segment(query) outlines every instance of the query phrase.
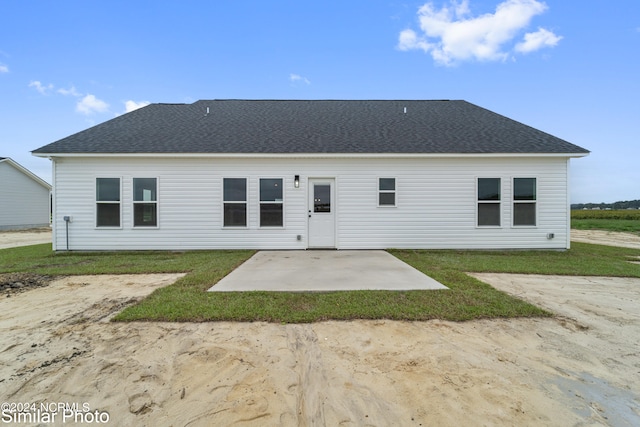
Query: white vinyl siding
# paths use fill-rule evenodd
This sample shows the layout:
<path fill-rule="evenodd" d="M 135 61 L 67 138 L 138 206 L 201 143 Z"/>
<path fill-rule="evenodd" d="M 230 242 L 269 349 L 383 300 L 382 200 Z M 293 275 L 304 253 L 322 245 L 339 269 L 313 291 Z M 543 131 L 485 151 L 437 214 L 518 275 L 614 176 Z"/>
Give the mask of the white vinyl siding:
<path fill-rule="evenodd" d="M 50 190 L 33 179 L 11 164 L 8 159 L 0 163 L 0 229 L 13 229 L 48 226 L 50 221 Z"/>
<path fill-rule="evenodd" d="M 568 227 L 567 158 L 534 157 L 512 158 L 491 157 L 441 158 L 243 158 L 239 157 L 217 158 L 196 157 L 174 158 L 57 158 L 54 169 L 57 195 L 55 246 L 65 248 L 64 214 L 74 218 L 69 225 L 70 250 L 163 249 L 307 249 L 309 199 L 307 182 L 311 178 L 335 178 L 336 248 L 342 249 L 427 248 L 462 248 L 485 249 L 518 248 L 565 248 L 568 244 Z M 160 228 L 132 227 L 132 178 L 142 176 L 157 176 L 159 180 L 158 196 L 162 202 L 162 223 Z M 121 176 L 122 200 L 122 229 L 94 229 L 95 176 Z M 502 185 L 501 228 L 477 227 L 477 177 L 500 177 Z M 513 227 L 513 177 L 537 177 L 537 227 Z M 247 227 L 224 228 L 223 178 L 245 176 L 247 180 Z M 283 227 L 260 227 L 260 179 L 274 177 L 282 178 Z M 379 210 L 379 177 L 395 177 L 402 185 L 402 192 L 396 191 L 396 208 Z M 300 188 L 293 187 L 296 174 L 300 176 Z M 555 238 L 547 239 L 547 233 L 554 233 Z"/>

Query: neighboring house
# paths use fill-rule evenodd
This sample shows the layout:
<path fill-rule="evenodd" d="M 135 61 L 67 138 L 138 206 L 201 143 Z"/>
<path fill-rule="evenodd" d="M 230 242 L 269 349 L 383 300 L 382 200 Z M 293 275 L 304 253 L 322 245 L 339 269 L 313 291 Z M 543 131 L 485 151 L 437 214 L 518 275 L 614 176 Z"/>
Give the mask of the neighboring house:
<path fill-rule="evenodd" d="M 204 100 L 189 104 L 152 104 L 35 150 L 32 154 L 53 160 L 54 200 L 54 250 L 230 249 L 235 248 L 273 249 L 482 248 L 569 248 L 570 239 L 569 159 L 588 155 L 588 150 L 464 101 L 276 100 Z"/>
<path fill-rule="evenodd" d="M 29 171 L 10 158 L 0 157 L 0 230 L 22 229 L 49 226 L 50 222 L 50 203 L 51 185 Z"/>

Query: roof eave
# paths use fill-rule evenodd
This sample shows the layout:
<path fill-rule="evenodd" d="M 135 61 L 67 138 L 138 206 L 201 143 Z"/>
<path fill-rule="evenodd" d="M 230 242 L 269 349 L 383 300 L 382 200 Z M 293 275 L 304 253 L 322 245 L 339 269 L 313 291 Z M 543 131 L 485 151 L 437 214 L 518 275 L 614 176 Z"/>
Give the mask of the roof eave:
<path fill-rule="evenodd" d="M 438 158 L 471 157 L 506 157 L 510 158 L 521 157 L 550 157 L 577 158 L 584 157 L 590 154 L 589 152 L 549 153 L 35 153 L 34 151 L 33 155 L 40 158 L 75 157 L 81 158 L 92 157 L 131 157 L 135 158 L 146 157 L 160 158 L 160 157 L 183 158 L 203 157 L 210 158 L 410 158 Z"/>

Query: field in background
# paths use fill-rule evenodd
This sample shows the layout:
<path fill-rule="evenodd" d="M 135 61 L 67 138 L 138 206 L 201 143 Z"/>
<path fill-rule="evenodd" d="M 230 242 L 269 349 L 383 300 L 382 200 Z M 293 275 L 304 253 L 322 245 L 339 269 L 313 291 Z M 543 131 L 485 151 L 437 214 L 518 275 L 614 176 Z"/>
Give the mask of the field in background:
<path fill-rule="evenodd" d="M 586 230 L 602 230 L 622 232 L 640 233 L 640 210 L 637 209 L 633 210 L 571 210 L 571 227 L 575 229 Z"/>

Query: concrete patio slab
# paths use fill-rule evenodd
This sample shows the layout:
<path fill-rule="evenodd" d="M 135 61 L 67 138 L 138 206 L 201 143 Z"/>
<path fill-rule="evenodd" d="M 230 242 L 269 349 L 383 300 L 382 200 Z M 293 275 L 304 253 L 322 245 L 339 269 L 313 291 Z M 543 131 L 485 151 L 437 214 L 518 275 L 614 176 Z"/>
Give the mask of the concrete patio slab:
<path fill-rule="evenodd" d="M 378 250 L 365 250 L 347 251 L 260 251 L 208 290 L 214 292 L 247 291 L 272 291 L 297 292 L 312 291 L 319 292 L 353 290 L 428 290 L 448 288 L 386 252 Z"/>

